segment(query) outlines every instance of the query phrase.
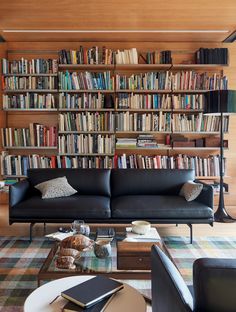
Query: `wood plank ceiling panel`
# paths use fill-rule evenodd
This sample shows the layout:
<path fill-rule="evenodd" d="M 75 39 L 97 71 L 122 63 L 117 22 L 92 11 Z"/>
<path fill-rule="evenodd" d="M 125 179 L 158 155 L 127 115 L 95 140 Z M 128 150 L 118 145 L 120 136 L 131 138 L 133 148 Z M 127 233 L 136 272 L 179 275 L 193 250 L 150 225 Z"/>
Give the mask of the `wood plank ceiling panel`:
<path fill-rule="evenodd" d="M 30 30 L 38 29 L 57 30 L 147 30 L 224 30 L 228 32 L 224 33 L 181 33 L 143 34 L 132 33 L 126 34 L 88 33 L 84 34 L 76 33 L 22 33 L 11 33 L 3 32 L 3 37 L 8 41 L 51 40 L 83 40 L 118 40 L 123 39 L 128 40 L 140 38 L 140 40 L 147 40 L 186 41 L 221 41 L 231 33 L 236 27 L 236 0 L 227 0 L 223 1 L 217 0 L 178 0 L 173 0 L 165 1 L 161 0 L 133 1 L 122 0 L 118 1 L 102 0 L 98 1 L 94 0 L 87 1 L 83 0 L 57 0 L 53 1 L 43 0 L 39 1 L 31 0 L 10 0 L 12 1 L 1 0 L 0 9 L 0 30 Z"/>

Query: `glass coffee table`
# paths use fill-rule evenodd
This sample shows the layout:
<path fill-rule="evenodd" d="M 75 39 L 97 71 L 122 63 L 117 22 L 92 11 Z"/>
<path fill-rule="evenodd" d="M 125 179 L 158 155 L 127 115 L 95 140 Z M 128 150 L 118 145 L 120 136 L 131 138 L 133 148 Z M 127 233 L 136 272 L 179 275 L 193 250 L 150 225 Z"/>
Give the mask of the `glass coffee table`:
<path fill-rule="evenodd" d="M 41 281 L 48 281 L 70 276 L 79 275 L 92 275 L 105 274 L 106 276 L 118 279 L 150 279 L 150 254 L 152 244 L 158 244 L 165 252 L 166 248 L 162 240 L 154 242 L 141 242 L 137 243 L 129 242 L 123 242 L 125 232 L 125 228 L 117 228 L 114 226 L 117 234 L 111 243 L 112 249 L 111 256 L 104 259 L 97 258 L 94 253 L 93 249 L 87 251 L 81 252 L 81 257 L 75 261 L 76 267 L 75 269 L 58 269 L 55 264 L 55 261 L 59 250 L 60 242 L 55 242 L 43 264 L 38 274 L 38 286 L 40 286 Z"/>

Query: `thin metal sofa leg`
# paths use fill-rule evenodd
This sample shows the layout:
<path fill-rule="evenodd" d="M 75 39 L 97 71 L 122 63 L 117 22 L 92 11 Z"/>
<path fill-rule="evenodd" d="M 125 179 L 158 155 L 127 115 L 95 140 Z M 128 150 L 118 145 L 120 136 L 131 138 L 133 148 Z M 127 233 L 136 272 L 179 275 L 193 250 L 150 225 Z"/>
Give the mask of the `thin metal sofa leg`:
<path fill-rule="evenodd" d="M 44 237 L 46 234 L 46 223 L 44 221 Z"/>
<path fill-rule="evenodd" d="M 193 231 L 192 224 L 188 224 L 188 225 L 190 229 L 190 244 L 194 243 L 193 242 Z"/>
<path fill-rule="evenodd" d="M 29 241 L 32 242 L 32 233 L 33 225 L 34 227 L 35 223 L 30 223 L 30 231 L 29 235 L 30 233 Z"/>

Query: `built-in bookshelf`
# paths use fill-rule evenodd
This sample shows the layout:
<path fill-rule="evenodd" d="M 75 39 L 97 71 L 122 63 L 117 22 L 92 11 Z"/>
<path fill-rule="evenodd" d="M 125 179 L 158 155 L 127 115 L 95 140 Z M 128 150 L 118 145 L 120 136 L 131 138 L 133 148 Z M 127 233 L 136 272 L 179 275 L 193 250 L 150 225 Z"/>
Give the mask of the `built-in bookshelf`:
<path fill-rule="evenodd" d="M 201 64 L 200 57 L 196 51 L 196 64 L 173 64 L 171 51 L 139 52 L 135 49 L 115 50 L 103 47 L 85 48 L 81 46 L 79 50 L 60 50 L 58 58 L 10 61 L 4 59 L 2 65 L 3 109 L 7 114 L 21 112 L 26 114 L 31 112 L 37 121 L 38 114 L 47 113 L 47 125 L 30 121 L 28 127 L 16 127 L 8 126 L 1 130 L 2 142 L 5 150 L 1 157 L 1 174 L 8 176 L 25 176 L 28 168 L 49 167 L 70 168 L 195 168 L 197 176 L 209 177 L 218 176 L 219 158 L 219 116 L 203 116 L 205 101 L 204 92 L 213 89 L 227 89 L 228 85 L 227 77 L 223 75 L 222 67 L 227 66 L 226 57 L 221 55 L 221 61 L 214 64 Z M 228 132 L 229 117 L 224 118 L 224 131 Z M 50 116 L 57 116 L 57 123 L 50 123 Z"/>

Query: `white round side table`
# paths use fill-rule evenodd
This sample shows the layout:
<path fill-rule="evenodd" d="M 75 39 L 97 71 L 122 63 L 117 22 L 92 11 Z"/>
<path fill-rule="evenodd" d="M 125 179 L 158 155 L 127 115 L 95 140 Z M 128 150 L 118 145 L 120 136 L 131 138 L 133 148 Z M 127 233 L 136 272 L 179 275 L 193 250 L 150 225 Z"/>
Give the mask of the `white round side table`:
<path fill-rule="evenodd" d="M 59 279 L 47 283 L 41 286 L 32 292 L 27 298 L 24 304 L 24 312 L 61 312 L 63 307 L 67 302 L 67 300 L 61 297 L 60 297 L 51 304 L 50 303 L 63 291 L 78 284 L 90 279 L 95 276 L 73 276 Z M 105 312 L 115 312 L 126 311 L 145 312 L 146 310 L 146 303 L 143 297 L 137 290 L 125 283 L 124 284 L 124 288 L 116 293 L 114 297 L 105 310 Z"/>

